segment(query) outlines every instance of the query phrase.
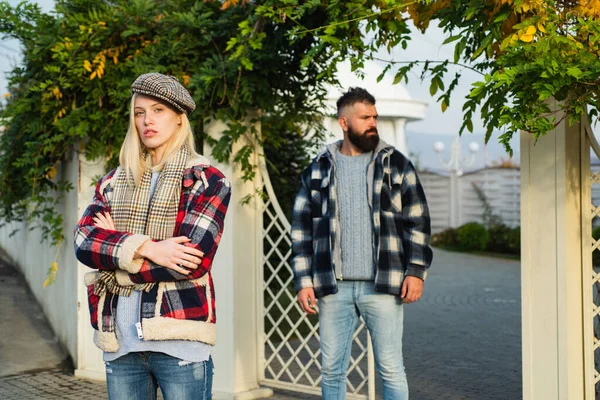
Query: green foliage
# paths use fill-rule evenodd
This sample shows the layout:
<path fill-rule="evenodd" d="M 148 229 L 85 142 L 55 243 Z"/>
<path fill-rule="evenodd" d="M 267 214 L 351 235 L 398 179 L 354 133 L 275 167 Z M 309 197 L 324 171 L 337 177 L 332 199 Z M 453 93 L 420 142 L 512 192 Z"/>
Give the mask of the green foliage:
<path fill-rule="evenodd" d="M 458 245 L 458 230 L 453 228 L 449 228 L 431 236 L 431 245 L 434 246 L 448 248 L 456 248 Z"/>
<path fill-rule="evenodd" d="M 596 241 L 599 240 L 600 240 L 600 226 L 598 226 L 592 230 L 592 236 Z"/>
<path fill-rule="evenodd" d="M 256 10 L 256 18 L 262 21 L 271 21 L 286 29 L 289 40 L 293 42 L 309 40 L 315 44 L 302 55 L 302 66 L 318 65 L 322 76 L 333 75 L 336 71 L 336 62 L 350 60 L 353 70 L 361 76 L 365 61 L 373 58 L 375 53 L 382 48 L 389 50 L 398 46 L 406 48 L 411 33 L 406 20 L 401 14 L 405 6 L 404 2 L 377 0 L 358 1 L 354 0 L 341 2 L 332 1 L 268 0 L 261 3 Z M 240 29 L 238 36 L 234 39 L 237 47 L 236 51 L 243 54 L 249 48 L 248 43 L 254 32 Z M 263 45 L 272 39 L 266 39 L 262 41 Z M 385 68 L 382 75 L 386 73 L 389 68 Z M 321 60 L 328 60 L 324 64 Z"/>
<path fill-rule="evenodd" d="M 486 251 L 494 253 L 512 254 L 519 255 L 520 253 L 520 228 L 511 228 L 504 224 L 496 224 L 488 227 L 489 237 L 489 241 L 487 242 Z"/>
<path fill-rule="evenodd" d="M 449 250 L 468 251 L 473 251 L 477 252 L 482 251 L 499 254 L 520 255 L 520 227 L 511 228 L 503 224 L 495 224 L 486 229 L 483 225 L 476 223 L 469 223 L 462 226 L 457 229 L 449 228 L 431 236 L 431 245 Z M 600 251 L 597 252 L 600 256 Z"/>
<path fill-rule="evenodd" d="M 482 251 L 485 249 L 490 237 L 490 234 L 482 224 L 476 222 L 472 222 L 463 225 L 457 229 L 458 247 L 465 251 Z"/>
<path fill-rule="evenodd" d="M 314 121 L 308 125 L 309 135 L 304 134 L 305 130 L 287 121 L 277 118 L 263 118 L 263 127 L 280 133 L 276 135 L 271 135 L 264 143 L 265 160 L 270 178 L 279 203 L 288 220 L 291 221 L 293 204 L 300 185 L 300 176 L 303 170 L 308 166 L 310 159 L 306 154 L 315 154 L 322 143 L 325 132 L 320 123 L 320 117 L 316 115 Z"/>
<path fill-rule="evenodd" d="M 479 109 L 486 130 L 486 142 L 494 129 L 502 130 L 499 140 L 512 156 L 509 142 L 513 135 L 520 130 L 530 131 L 536 138 L 550 131 L 566 117 L 570 122 L 578 120 L 590 105 L 592 119 L 597 120 L 600 103 L 598 88 L 600 72 L 600 9 L 597 2 L 585 0 L 580 2 L 557 0 L 492 0 L 476 2 L 466 2 L 459 0 L 439 0 L 432 6 L 418 4 L 411 8 L 410 13 L 416 25 L 425 30 L 431 20 L 436 20 L 448 35 L 447 43 L 453 42 L 455 47 L 454 63 L 464 60 L 470 64 L 471 68 L 482 73 L 483 80 L 475 83 L 463 108 L 464 119 L 461 131 L 472 131 L 472 116 Z M 548 102 L 552 97 L 559 101 L 558 109 L 553 109 Z"/>
<path fill-rule="evenodd" d="M 59 195 L 69 189 L 68 183 L 52 181 L 57 165 L 77 147 L 90 159 L 104 159 L 109 168 L 116 165 L 120 146 L 127 130 L 130 93 L 130 85 L 139 74 L 154 71 L 176 76 L 190 91 L 198 106 L 190 120 L 199 144 L 205 142 L 214 146 L 213 156 L 219 161 L 233 161 L 241 166 L 245 179 L 253 179 L 255 167 L 250 157 L 254 144 L 278 143 L 278 136 L 293 131 L 298 139 L 304 135 L 300 127 L 318 126 L 318 117 L 325 94 L 325 84 L 336 83 L 331 74 L 325 74 L 320 66 L 329 64 L 330 52 L 315 50 L 317 43 L 312 36 L 291 40 L 290 32 L 298 26 L 295 22 L 273 22 L 260 17 L 261 2 L 246 2 L 240 6 L 226 7 L 221 1 L 165 1 L 143 0 L 125 1 L 57 0 L 55 13 L 45 14 L 35 5 L 23 2 L 15 6 L 0 1 L 0 34 L 20 40 L 24 60 L 9 75 L 9 97 L 0 111 L 0 118 L 7 129 L 0 135 L 0 221 L 37 220 L 55 245 L 62 238 L 61 221 L 54 208 Z M 228 121 L 228 128 L 219 139 L 207 137 L 202 130 L 210 118 Z M 315 10 L 296 21 L 309 29 L 327 17 L 325 10 Z M 261 110 L 253 117 L 263 123 L 260 131 L 246 128 L 248 110 Z M 307 158 L 303 147 L 299 147 L 293 157 Z M 234 154 L 231 149 L 237 142 L 241 144 Z"/>
<path fill-rule="evenodd" d="M 394 83 L 406 82 L 417 67 L 421 69 L 420 80 L 429 80 L 430 96 L 436 96 L 443 112 L 449 107 L 453 92 L 460 80 L 462 73 L 449 71 L 451 65 L 470 69 L 481 74 L 483 80 L 475 83 L 463 107 L 463 122 L 460 132 L 473 131 L 473 116 L 479 112 L 486 128 L 486 142 L 494 130 L 501 130 L 499 140 L 512 156 L 509 142 L 516 131 L 525 130 L 537 137 L 551 130 L 565 118 L 571 122 L 579 119 L 589 105 L 593 121 L 597 120 L 600 103 L 599 81 L 600 71 L 600 6 L 596 0 L 497 0 L 475 1 L 451 0 L 419 1 L 324 1 L 270 0 L 257 7 L 257 14 L 278 24 L 292 21 L 296 26 L 288 31 L 293 40 L 303 40 L 310 36 L 315 38 L 315 46 L 303 56 L 303 65 L 311 64 L 315 55 L 325 53 L 333 60 L 348 60 L 359 74 L 366 60 L 373 58 L 376 48 L 406 47 L 411 35 L 406 23 L 411 20 L 424 33 L 431 22 L 437 22 L 448 36 L 444 43 L 454 45 L 453 60 L 418 60 L 398 61 L 390 60 L 379 79 L 387 73 L 395 73 Z M 326 15 L 308 27 L 299 22 L 300 18 L 322 12 Z M 335 72 L 335 64 L 323 66 L 323 73 Z M 552 108 L 548 101 L 551 97 L 559 101 L 558 110 Z M 444 79 L 450 73 L 454 75 L 449 85 L 444 85 Z M 239 44 L 245 36 L 240 30 Z"/>
<path fill-rule="evenodd" d="M 13 70 L 9 78 L 10 96 L 0 115 L 7 129 L 0 136 L 0 220 L 8 221 L 33 218 L 49 221 L 54 242 L 60 237 L 50 215 L 48 197 L 67 188 L 52 180 L 58 164 L 78 144 L 90 159 L 103 158 L 113 167 L 126 129 L 130 83 L 142 72 L 156 71 L 174 75 L 190 90 L 199 107 L 191 121 L 201 143 L 213 144 L 218 162 L 232 160 L 242 167 L 245 179 L 253 178 L 255 166 L 249 157 L 254 144 L 272 146 L 284 166 L 268 166 L 288 183 L 306 159 L 284 149 L 282 137 L 295 141 L 318 124 L 326 84 L 335 83 L 336 61 L 349 60 L 357 75 L 380 49 L 405 48 L 410 38 L 409 20 L 424 32 L 431 21 L 436 21 L 448 35 L 446 43 L 454 45 L 454 60 L 413 60 L 388 63 L 381 75 L 395 73 L 395 84 L 407 79 L 416 66 L 422 67 L 421 79 L 430 79 L 429 91 L 446 111 L 461 75 L 450 71 L 450 65 L 459 65 L 482 73 L 483 81 L 475 83 L 463 110 L 464 120 L 461 130 L 473 131 L 472 116 L 479 111 L 486 127 L 486 141 L 495 129 L 502 129 L 499 139 L 510 153 L 509 140 L 520 129 L 528 130 L 536 137 L 550 130 L 563 119 L 577 120 L 589 104 L 593 121 L 598 118 L 600 62 L 600 10 L 596 2 L 557 0 L 416 1 L 366 0 L 335 1 L 261 0 L 188 0 L 176 1 L 140 0 L 56 0 L 56 13 L 43 14 L 37 6 L 25 3 L 14 6 L 0 1 L 0 34 L 20 40 L 24 52 L 22 65 Z M 202 129 L 209 117 L 228 121 L 229 127 L 220 138 L 207 138 Z M 248 110 L 258 110 L 255 118 L 264 124 L 260 132 L 246 129 Z M 556 113 L 548 105 L 549 98 L 559 99 L 563 114 Z M 447 74 L 455 73 L 450 84 L 444 85 Z"/>

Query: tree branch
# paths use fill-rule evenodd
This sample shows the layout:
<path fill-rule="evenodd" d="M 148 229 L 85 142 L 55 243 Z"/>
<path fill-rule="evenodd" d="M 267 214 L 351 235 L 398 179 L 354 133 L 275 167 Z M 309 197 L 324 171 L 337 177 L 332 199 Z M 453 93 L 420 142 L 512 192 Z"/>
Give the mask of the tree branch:
<path fill-rule="evenodd" d="M 380 61 L 392 64 L 405 64 L 414 63 L 423 64 L 427 63 L 432 64 L 439 64 L 446 63 L 457 66 L 469 69 L 483 76 L 486 75 L 478 70 L 468 65 L 462 63 L 458 63 L 452 62 L 448 60 L 443 61 L 435 60 L 421 60 L 403 61 L 387 60 L 377 57 L 373 57 L 374 60 Z"/>

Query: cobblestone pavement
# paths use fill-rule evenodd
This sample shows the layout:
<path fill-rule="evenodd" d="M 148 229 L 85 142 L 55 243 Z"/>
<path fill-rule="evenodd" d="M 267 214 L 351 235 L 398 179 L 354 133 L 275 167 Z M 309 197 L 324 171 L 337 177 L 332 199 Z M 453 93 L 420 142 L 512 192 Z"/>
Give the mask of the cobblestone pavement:
<path fill-rule="evenodd" d="M 420 301 L 405 308 L 404 355 L 412 400 L 516 400 L 522 398 L 521 365 L 520 265 L 517 261 L 447 252 L 436 249 L 434 263 L 426 283 L 424 295 Z M 51 355 L 40 364 L 37 359 L 18 366 L 7 361 L 10 357 L 10 348 L 14 347 L 0 336 L 0 400 L 54 399 L 107 399 L 104 383 L 88 382 L 74 377 L 66 362 L 57 355 L 56 344 L 48 333 L 40 328 L 41 353 Z M 0 326 L 0 334 L 14 334 L 14 326 L 6 326 L 2 309 L 11 305 L 16 308 L 29 295 L 22 278 L 0 261 L 0 319 L 4 322 Z M 320 397 L 276 390 L 274 400 L 312 400 Z M 35 325 L 45 325 L 43 317 L 37 315 Z M 378 398 L 381 398 L 381 382 L 376 379 Z M 17 333 L 27 335 L 26 324 Z"/>
<path fill-rule="evenodd" d="M 45 371 L 19 374 L 0 378 L 0 399 L 7 400 L 21 400 L 46 399 L 50 400 L 67 399 L 71 400 L 92 399 L 107 399 L 105 384 L 76 379 L 71 372 L 60 370 Z"/>

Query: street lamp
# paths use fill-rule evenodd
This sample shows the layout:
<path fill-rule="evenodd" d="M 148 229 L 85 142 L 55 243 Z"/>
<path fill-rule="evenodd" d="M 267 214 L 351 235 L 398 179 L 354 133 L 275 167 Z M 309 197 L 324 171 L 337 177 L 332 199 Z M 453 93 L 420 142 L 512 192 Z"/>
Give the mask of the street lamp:
<path fill-rule="evenodd" d="M 450 185 L 449 190 L 449 221 L 450 227 L 455 228 L 459 226 L 460 220 L 460 182 L 458 177 L 462 176 L 463 172 L 462 167 L 470 167 L 475 162 L 475 156 L 479 149 L 479 145 L 475 142 L 471 142 L 469 145 L 470 156 L 467 158 L 463 158 L 461 152 L 460 138 L 458 135 L 452 143 L 451 156 L 448 161 L 444 161 L 441 154 L 445 147 L 443 143 L 439 141 L 435 142 L 433 147 L 441 164 L 449 171 L 449 181 Z"/>
<path fill-rule="evenodd" d="M 451 155 L 450 160 L 446 161 L 442 159 L 441 153 L 445 148 L 444 144 L 440 141 L 435 142 L 433 146 L 434 150 L 437 154 L 438 159 L 443 166 L 450 172 L 454 171 L 458 177 L 463 174 L 461 167 L 468 167 L 472 166 L 475 160 L 475 156 L 479 149 L 479 145 L 475 142 L 471 142 L 469 145 L 470 157 L 462 159 L 461 152 L 460 138 L 458 135 L 452 143 Z"/>

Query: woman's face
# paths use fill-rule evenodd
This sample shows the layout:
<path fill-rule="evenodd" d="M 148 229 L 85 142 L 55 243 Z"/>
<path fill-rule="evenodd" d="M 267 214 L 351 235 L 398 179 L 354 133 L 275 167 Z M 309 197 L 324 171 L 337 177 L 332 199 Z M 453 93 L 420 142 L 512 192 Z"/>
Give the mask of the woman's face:
<path fill-rule="evenodd" d="M 159 163 L 162 157 L 165 148 L 169 141 L 179 129 L 181 124 L 181 116 L 171 108 L 158 99 L 152 97 L 141 95 L 137 95 L 134 104 L 134 114 L 136 127 L 141 140 L 148 149 L 154 150 L 153 164 Z"/>

